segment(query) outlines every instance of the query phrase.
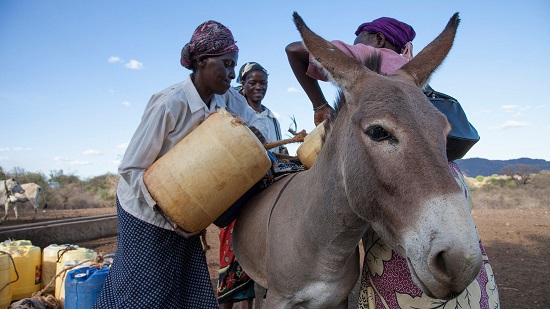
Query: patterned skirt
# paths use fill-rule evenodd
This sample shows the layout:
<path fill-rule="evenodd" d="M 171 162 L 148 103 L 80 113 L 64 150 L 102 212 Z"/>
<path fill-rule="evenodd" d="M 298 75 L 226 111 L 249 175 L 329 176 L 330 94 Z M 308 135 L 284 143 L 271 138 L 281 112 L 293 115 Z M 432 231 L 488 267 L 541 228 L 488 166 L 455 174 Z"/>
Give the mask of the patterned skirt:
<path fill-rule="evenodd" d="M 118 225 L 118 237 L 117 250 L 113 264 L 107 277 L 100 296 L 94 308 L 204 308 L 219 308 L 209 275 L 205 256 L 199 238 L 187 240 L 173 232 L 144 222 L 125 212 L 117 199 Z"/>
<path fill-rule="evenodd" d="M 220 240 L 220 264 L 219 277 L 217 289 L 218 299 L 218 303 L 232 302 L 236 302 L 253 298 L 255 297 L 254 286 L 254 282 L 244 271 L 235 258 L 232 245 L 232 235 L 235 222 L 235 220 L 225 228 L 220 228 L 220 232 L 219 236 Z"/>

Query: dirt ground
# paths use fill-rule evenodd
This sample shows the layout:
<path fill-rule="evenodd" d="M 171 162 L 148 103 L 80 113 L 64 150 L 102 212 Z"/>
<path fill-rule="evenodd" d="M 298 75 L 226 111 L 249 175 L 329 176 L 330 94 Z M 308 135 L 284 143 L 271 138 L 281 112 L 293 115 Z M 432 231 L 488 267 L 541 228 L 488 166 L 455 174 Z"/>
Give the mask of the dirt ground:
<path fill-rule="evenodd" d="M 473 217 L 493 268 L 500 295 L 501 308 L 550 308 L 550 211 L 537 209 L 531 210 L 484 210 L 473 210 Z M 213 284 L 217 283 L 218 257 L 218 227 L 212 226 L 207 229 L 207 239 L 211 249 L 207 251 L 207 259 Z M 37 214 L 39 218 L 71 217 L 75 216 L 94 215 L 116 212 L 114 208 L 108 209 L 95 209 L 64 211 L 49 211 Z M 109 253 L 116 252 L 116 237 L 77 244 L 81 246 Z M 15 224 L 12 219 L 3 223 L 2 226 Z M 21 213 L 22 219 L 28 219 L 29 214 Z"/>

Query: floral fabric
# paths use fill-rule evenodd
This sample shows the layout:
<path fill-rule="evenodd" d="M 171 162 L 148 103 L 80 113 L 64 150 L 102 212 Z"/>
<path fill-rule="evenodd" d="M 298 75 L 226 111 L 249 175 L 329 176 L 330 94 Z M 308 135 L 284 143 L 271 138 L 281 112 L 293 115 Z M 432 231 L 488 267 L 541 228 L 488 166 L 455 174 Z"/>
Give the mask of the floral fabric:
<path fill-rule="evenodd" d="M 424 309 L 447 308 L 476 309 L 500 308 L 498 290 L 492 269 L 486 252 L 480 239 L 479 244 L 483 259 L 483 265 L 476 279 L 468 286 L 464 292 L 454 299 L 448 300 L 433 299 L 425 295 L 413 282 L 405 259 L 394 252 L 373 230 L 369 229 L 363 238 L 363 243 L 365 250 L 365 254 L 358 305 L 358 309 L 383 309 L 394 308 L 413 309 L 420 308 Z M 457 165 L 449 161 L 449 166 L 457 182 L 464 192 L 466 198 L 470 200 L 470 193 L 465 181 Z"/>

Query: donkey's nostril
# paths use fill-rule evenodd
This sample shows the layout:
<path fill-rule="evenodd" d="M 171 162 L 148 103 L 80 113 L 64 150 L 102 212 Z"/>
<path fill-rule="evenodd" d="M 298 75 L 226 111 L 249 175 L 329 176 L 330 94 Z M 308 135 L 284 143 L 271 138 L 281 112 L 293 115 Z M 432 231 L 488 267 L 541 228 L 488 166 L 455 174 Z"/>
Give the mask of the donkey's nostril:
<path fill-rule="evenodd" d="M 448 270 L 447 265 L 445 261 L 445 251 L 441 251 L 435 256 L 435 260 L 434 262 L 436 267 L 438 271 L 442 272 L 444 274 L 448 274 Z"/>

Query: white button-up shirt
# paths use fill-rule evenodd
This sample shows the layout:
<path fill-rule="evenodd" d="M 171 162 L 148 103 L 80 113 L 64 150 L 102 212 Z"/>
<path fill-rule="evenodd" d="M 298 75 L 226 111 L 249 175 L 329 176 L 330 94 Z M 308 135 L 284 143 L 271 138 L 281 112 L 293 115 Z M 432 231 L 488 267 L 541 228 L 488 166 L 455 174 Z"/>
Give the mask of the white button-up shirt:
<path fill-rule="evenodd" d="M 148 168 L 203 122 L 210 114 L 221 108 L 225 108 L 230 112 L 240 117 L 250 126 L 256 127 L 264 136 L 268 136 L 268 129 L 264 119 L 255 113 L 248 105 L 245 98 L 231 87 L 225 95 L 213 95 L 209 108 L 202 99 L 193 84 L 190 75 L 182 82 L 171 86 L 152 96 L 146 107 L 140 123 L 130 142 L 119 167 L 120 179 L 117 190 L 117 195 L 121 206 L 127 212 L 141 220 L 166 229 L 172 229 L 158 212 L 153 209 L 155 202 L 149 193 L 143 181 L 143 175 Z"/>

